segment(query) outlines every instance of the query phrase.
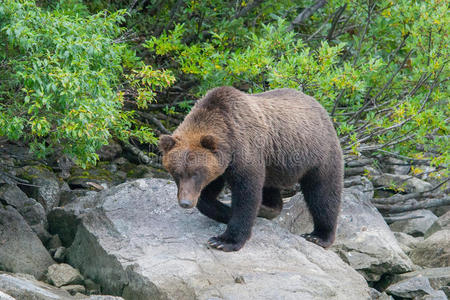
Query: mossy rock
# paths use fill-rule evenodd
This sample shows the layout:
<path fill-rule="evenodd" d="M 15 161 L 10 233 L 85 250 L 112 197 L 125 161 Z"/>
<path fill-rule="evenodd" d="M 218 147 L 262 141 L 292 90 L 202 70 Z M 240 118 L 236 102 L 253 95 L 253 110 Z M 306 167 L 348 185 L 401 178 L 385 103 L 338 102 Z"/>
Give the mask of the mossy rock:
<path fill-rule="evenodd" d="M 126 177 L 122 172 L 117 171 L 117 166 L 108 162 L 99 162 L 97 166 L 87 169 L 83 169 L 77 166 L 72 167 L 67 183 L 73 188 L 92 188 L 87 182 L 93 182 L 97 184 L 105 184 L 109 186 L 119 184 L 125 181 Z"/>
<path fill-rule="evenodd" d="M 135 179 L 140 178 L 159 178 L 168 179 L 172 178 L 170 176 L 165 170 L 152 167 L 147 165 L 142 165 L 144 164 L 137 165 L 130 163 L 126 164 L 125 163 L 123 170 L 126 171 L 127 177 Z"/>
<path fill-rule="evenodd" d="M 17 170 L 17 176 L 28 181 L 31 185 L 23 185 L 19 184 L 19 186 L 29 197 L 34 199 L 41 203 L 47 212 L 48 212 L 59 204 L 60 192 L 63 181 L 57 177 L 51 168 L 43 164 L 35 164 L 33 165 L 25 166 Z"/>

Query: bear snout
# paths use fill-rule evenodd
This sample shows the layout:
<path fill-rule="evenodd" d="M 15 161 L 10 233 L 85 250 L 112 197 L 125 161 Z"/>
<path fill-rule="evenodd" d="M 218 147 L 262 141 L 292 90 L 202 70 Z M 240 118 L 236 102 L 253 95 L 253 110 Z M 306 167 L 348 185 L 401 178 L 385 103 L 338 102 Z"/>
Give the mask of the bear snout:
<path fill-rule="evenodd" d="M 191 201 L 187 199 L 183 199 L 179 200 L 179 205 L 183 208 L 187 209 L 192 208 L 194 207 L 194 203 Z"/>

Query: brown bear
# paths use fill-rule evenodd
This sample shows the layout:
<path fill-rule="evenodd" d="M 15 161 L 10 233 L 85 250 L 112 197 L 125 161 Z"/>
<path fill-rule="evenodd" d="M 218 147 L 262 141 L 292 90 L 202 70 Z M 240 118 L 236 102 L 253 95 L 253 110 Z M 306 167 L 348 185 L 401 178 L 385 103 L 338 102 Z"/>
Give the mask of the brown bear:
<path fill-rule="evenodd" d="M 197 207 L 201 213 L 219 222 L 228 224 L 225 232 L 219 236 L 209 239 L 208 244 L 212 247 L 226 251 L 238 251 L 250 237 L 255 219 L 258 213 L 272 218 L 279 214 L 283 205 L 280 189 L 291 186 L 299 182 L 314 222 L 313 233 L 304 235 L 306 239 L 325 248 L 329 247 L 334 241 L 343 185 L 343 157 L 338 138 L 326 110 L 313 98 L 293 89 L 279 89 L 257 94 L 247 94 L 232 87 L 220 87 L 212 90 L 196 103 L 184 120 L 171 136 L 165 135 L 160 137 L 159 147 L 163 155 L 163 164 L 173 177 L 178 187 L 178 203 L 183 208 Z M 216 199 L 224 187 L 225 183 L 229 184 L 232 194 L 231 208 Z"/>

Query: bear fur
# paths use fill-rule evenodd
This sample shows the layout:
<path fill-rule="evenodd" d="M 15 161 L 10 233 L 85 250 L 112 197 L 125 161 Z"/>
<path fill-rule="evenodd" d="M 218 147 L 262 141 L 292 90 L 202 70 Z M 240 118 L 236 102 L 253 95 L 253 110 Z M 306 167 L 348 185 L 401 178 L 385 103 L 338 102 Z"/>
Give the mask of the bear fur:
<path fill-rule="evenodd" d="M 303 236 L 308 240 L 326 248 L 334 242 L 343 185 L 343 157 L 338 138 L 326 110 L 313 98 L 293 89 L 279 89 L 257 94 L 247 94 L 231 87 L 220 87 L 212 90 L 196 103 L 184 120 L 171 136 L 167 135 L 161 136 L 159 148 L 163 154 L 163 165 L 172 175 L 178 187 L 178 200 L 180 205 L 185 208 L 197 207 L 201 213 L 219 222 L 226 223 L 227 227 L 222 235 L 211 238 L 207 243 L 212 247 L 226 251 L 238 251 L 251 236 L 252 227 L 258 212 L 265 217 L 273 218 L 279 214 L 283 205 L 280 189 L 299 183 L 314 222 L 314 232 Z M 216 199 L 226 183 L 230 186 L 232 194 L 231 208 Z"/>

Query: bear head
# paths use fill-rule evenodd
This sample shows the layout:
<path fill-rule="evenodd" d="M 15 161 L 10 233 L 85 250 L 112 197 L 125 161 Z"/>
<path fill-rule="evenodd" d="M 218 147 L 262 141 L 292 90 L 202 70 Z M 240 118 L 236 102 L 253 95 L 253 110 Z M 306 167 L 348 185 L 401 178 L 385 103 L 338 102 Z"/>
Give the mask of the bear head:
<path fill-rule="evenodd" d="M 172 176 L 178 187 L 178 201 L 180 206 L 184 208 L 191 208 L 195 207 L 201 192 L 209 183 L 224 173 L 229 163 L 227 156 L 227 145 L 213 135 L 207 134 L 195 134 L 187 136 L 179 136 L 161 135 L 159 142 L 159 148 L 163 155 L 162 162 L 164 167 Z"/>

